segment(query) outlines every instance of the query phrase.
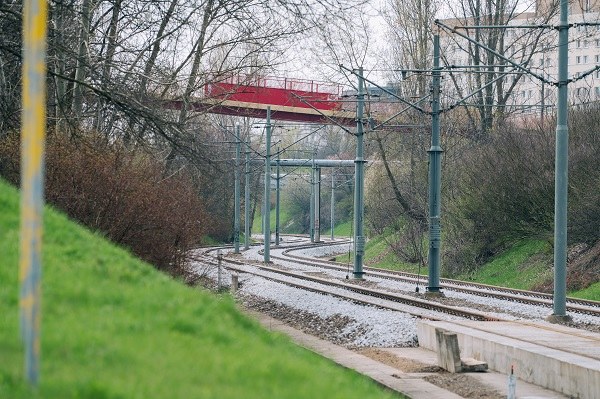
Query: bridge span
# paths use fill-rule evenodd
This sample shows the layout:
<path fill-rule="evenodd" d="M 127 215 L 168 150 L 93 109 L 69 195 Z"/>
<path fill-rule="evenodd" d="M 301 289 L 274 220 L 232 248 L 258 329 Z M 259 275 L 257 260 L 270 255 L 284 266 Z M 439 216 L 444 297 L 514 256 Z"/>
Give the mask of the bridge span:
<path fill-rule="evenodd" d="M 260 77 L 248 79 L 247 77 L 235 76 L 223 80 L 206 84 L 204 88 L 204 97 L 195 98 L 187 103 L 188 109 L 201 112 L 266 119 L 268 106 L 271 110 L 271 117 L 277 120 L 286 121 L 329 124 L 335 123 L 346 126 L 354 126 L 356 122 L 356 115 L 354 111 L 346 111 L 342 107 L 341 89 L 339 85 L 308 80 L 281 78 L 264 78 Z M 166 107 L 174 109 L 181 109 L 185 103 L 180 99 L 168 100 Z"/>

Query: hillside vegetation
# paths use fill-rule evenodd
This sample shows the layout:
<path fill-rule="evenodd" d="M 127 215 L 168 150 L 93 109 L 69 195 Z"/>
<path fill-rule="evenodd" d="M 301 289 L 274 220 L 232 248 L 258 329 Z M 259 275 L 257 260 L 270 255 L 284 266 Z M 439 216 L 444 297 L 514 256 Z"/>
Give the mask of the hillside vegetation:
<path fill-rule="evenodd" d="M 41 385 L 35 393 L 23 381 L 23 350 L 20 343 L 18 321 L 18 192 L 0 180 L 0 252 L 2 256 L 0 271 L 0 398 L 22 399 L 39 398 L 126 399 L 173 398 L 337 398 L 343 399 L 390 398 L 394 396 L 361 376 L 336 366 L 329 361 L 294 345 L 284 336 L 267 332 L 239 312 L 230 297 L 213 295 L 184 285 L 105 240 L 101 236 L 71 222 L 63 215 L 51 209 L 45 211 L 43 252 Z"/>

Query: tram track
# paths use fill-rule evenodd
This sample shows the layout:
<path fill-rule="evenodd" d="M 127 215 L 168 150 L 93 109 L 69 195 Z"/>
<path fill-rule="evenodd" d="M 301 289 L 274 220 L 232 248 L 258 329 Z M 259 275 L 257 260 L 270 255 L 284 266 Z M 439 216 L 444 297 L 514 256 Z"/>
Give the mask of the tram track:
<path fill-rule="evenodd" d="M 501 287 L 450 279 L 440 279 L 440 284 L 444 290 L 449 290 L 466 294 L 515 302 L 548 308 L 552 308 L 552 295 L 544 293 Z M 283 249 L 282 256 L 271 255 L 272 259 L 283 261 L 299 263 L 308 266 L 338 271 L 347 272 L 347 265 L 336 262 L 296 255 L 290 252 L 316 247 L 312 244 Z M 427 279 L 426 275 L 419 276 L 411 273 L 368 267 L 362 269 L 367 272 L 367 276 L 373 276 L 383 279 L 408 283 L 416 283 Z M 593 316 L 600 316 L 600 302 L 568 297 L 567 310 L 571 312 Z M 334 245 L 344 245 L 344 243 L 337 243 Z"/>
<path fill-rule="evenodd" d="M 435 316 L 430 313 L 424 313 L 418 310 L 424 310 L 454 316 L 468 320 L 491 321 L 498 321 L 502 319 L 473 309 L 464 309 L 454 306 L 445 305 L 438 302 L 414 297 L 407 295 L 396 294 L 381 290 L 361 286 L 350 282 L 346 283 L 335 279 L 327 279 L 308 275 L 303 272 L 296 272 L 276 267 L 267 266 L 263 264 L 254 264 L 222 257 L 221 266 L 230 271 L 240 274 L 246 274 L 266 279 L 284 285 L 321 294 L 328 295 L 358 303 L 390 310 L 403 312 L 419 318 L 434 320 L 444 320 L 442 316 Z M 219 266 L 212 255 L 203 259 L 204 263 L 209 263 L 213 266 Z M 349 292 L 360 296 L 348 295 L 339 291 Z M 413 308 L 400 307 L 394 304 L 399 304 Z M 320 288 L 306 282 L 323 286 Z M 251 270 L 252 267 L 259 270 Z"/>

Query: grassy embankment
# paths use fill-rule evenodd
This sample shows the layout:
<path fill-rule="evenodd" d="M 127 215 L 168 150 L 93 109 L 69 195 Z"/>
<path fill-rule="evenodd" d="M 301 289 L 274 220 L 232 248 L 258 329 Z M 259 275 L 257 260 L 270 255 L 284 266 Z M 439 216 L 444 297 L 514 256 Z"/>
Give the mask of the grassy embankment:
<path fill-rule="evenodd" d="M 548 242 L 543 240 L 526 239 L 500 254 L 487 263 L 476 270 L 467 274 L 454 277 L 463 280 L 469 280 L 481 283 L 528 290 L 545 279 L 552 278 L 552 270 L 547 266 L 552 250 Z M 422 266 L 420 270 L 417 264 L 413 264 L 400 261 L 389 249 L 383 237 L 379 236 L 370 239 L 367 243 L 364 260 L 367 265 L 386 269 L 407 271 L 413 273 L 428 274 L 427 266 Z M 600 281 L 585 289 L 568 293 L 569 296 L 595 300 L 600 300 Z M 346 236 L 350 237 L 352 233 L 352 220 L 336 225 L 334 231 L 336 237 Z M 261 231 L 260 225 L 261 221 L 259 214 L 254 220 L 253 231 Z M 336 260 L 344 263 L 348 262 L 347 254 L 340 254 Z M 289 217 L 282 213 L 279 218 L 282 226 L 288 221 Z M 271 224 L 273 233 L 275 226 L 275 210 L 271 211 Z M 327 230 L 321 233 L 323 237 L 329 237 L 331 233 Z"/>
<path fill-rule="evenodd" d="M 528 239 L 517 244 L 500 254 L 476 270 L 467 274 L 455 277 L 462 280 L 468 280 L 486 284 L 529 290 L 540 282 L 552 277 L 552 269 L 548 267 L 548 258 L 551 262 L 551 248 L 548 241 Z M 373 266 L 396 270 L 402 270 L 412 272 L 417 272 L 417 266 L 400 262 L 392 253 L 388 253 L 385 243 L 381 238 L 375 238 L 368 243 L 365 258 L 365 262 Z M 567 293 L 570 296 L 594 300 L 600 300 L 600 281 L 582 290 Z M 422 268 L 421 273 L 427 274 L 427 268 Z"/>
<path fill-rule="evenodd" d="M 300 229 L 283 207 L 280 210 L 280 225 L 282 230 L 282 234 L 288 233 L 291 234 L 300 234 Z M 334 234 L 337 237 L 350 237 L 352 234 L 352 220 L 339 223 L 335 225 Z M 262 232 L 262 216 L 258 211 L 255 215 L 252 226 L 252 231 L 256 233 Z M 276 214 L 274 209 L 271 209 L 270 218 L 271 232 L 274 233 L 276 224 Z M 331 233 L 330 229 L 321 230 L 321 237 L 329 237 Z"/>
<path fill-rule="evenodd" d="M 0 398 L 22 399 L 29 398 L 141 399 L 158 398 L 388 398 L 393 396 L 362 376 L 336 366 L 331 362 L 293 344 L 284 336 L 267 332 L 238 311 L 231 297 L 213 295 L 202 290 L 190 288 L 161 273 L 95 234 L 73 223 L 56 211 L 46 209 L 43 250 L 41 383 L 38 391 L 32 391 L 23 381 L 23 350 L 19 337 L 18 306 L 18 192 L 0 180 Z"/>

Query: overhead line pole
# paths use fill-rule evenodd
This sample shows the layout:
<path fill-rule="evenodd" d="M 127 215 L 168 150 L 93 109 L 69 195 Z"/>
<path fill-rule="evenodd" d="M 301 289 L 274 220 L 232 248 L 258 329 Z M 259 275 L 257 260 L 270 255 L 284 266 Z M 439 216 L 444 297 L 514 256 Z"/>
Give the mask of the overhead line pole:
<path fill-rule="evenodd" d="M 244 206 L 245 218 L 244 249 L 247 250 L 249 249 L 250 231 L 250 135 L 248 135 L 248 139 L 245 151 L 245 191 Z"/>
<path fill-rule="evenodd" d="M 279 164 L 280 156 L 279 148 L 277 154 L 276 177 L 276 215 L 275 238 L 275 244 L 277 247 L 280 243 L 280 162 Z"/>
<path fill-rule="evenodd" d="M 555 161 L 555 218 L 554 255 L 554 282 L 553 313 L 549 318 L 559 321 L 570 318 L 566 315 L 566 271 L 567 249 L 567 208 L 568 186 L 568 141 L 569 137 L 568 126 L 568 115 L 567 111 L 568 103 L 568 32 L 569 28 L 568 19 L 568 0 L 561 0 L 560 7 L 559 39 L 558 54 L 558 92 Z"/>
<path fill-rule="evenodd" d="M 313 153 L 311 171 L 311 177 L 310 184 L 311 190 L 309 210 L 310 214 L 309 220 L 310 222 L 310 240 L 313 244 L 315 240 L 315 171 L 316 167 L 315 165 L 316 151 L 314 148 Z"/>
<path fill-rule="evenodd" d="M 440 249 L 441 245 L 441 229 L 440 220 L 441 198 L 441 159 L 442 149 L 440 145 L 440 82 L 441 78 L 440 67 L 440 52 L 439 33 L 434 36 L 434 60 L 431 90 L 432 123 L 431 147 L 429 151 L 429 215 L 429 267 L 427 291 L 431 293 L 440 293 L 440 288 L 439 279 L 440 273 L 441 253 Z"/>
<path fill-rule="evenodd" d="M 332 169 L 331 176 L 331 193 L 330 214 L 330 220 L 331 236 L 331 240 L 333 241 L 335 237 L 334 236 L 334 225 L 335 219 L 334 215 L 335 207 L 335 176 Z"/>
<path fill-rule="evenodd" d="M 353 277 L 356 279 L 362 279 L 364 274 L 363 269 L 363 259 L 365 247 L 365 238 L 363 234 L 364 202 L 364 126 L 363 122 L 364 114 L 364 98 L 365 94 L 364 87 L 363 68 L 359 67 L 357 75 L 358 79 L 357 105 L 356 122 L 357 126 L 356 139 L 357 144 L 356 148 L 355 171 L 354 220 L 354 264 Z"/>
<path fill-rule="evenodd" d="M 316 243 L 321 242 L 320 233 L 320 205 L 321 183 L 321 168 L 315 165 L 315 189 L 314 204 L 315 218 L 314 229 L 315 233 L 314 234 L 314 239 Z"/>
<path fill-rule="evenodd" d="M 271 109 L 269 105 L 267 109 L 266 138 L 265 172 L 264 204 L 264 217 L 263 221 L 264 241 L 264 262 L 267 263 L 270 261 L 270 234 L 271 236 L 270 227 L 270 189 L 271 157 L 270 153 L 271 139 Z"/>
<path fill-rule="evenodd" d="M 241 151 L 240 128 L 238 123 L 235 128 L 236 130 L 236 152 L 235 167 L 234 200 L 235 204 L 234 209 L 234 253 L 239 255 L 240 251 L 240 155 Z"/>

